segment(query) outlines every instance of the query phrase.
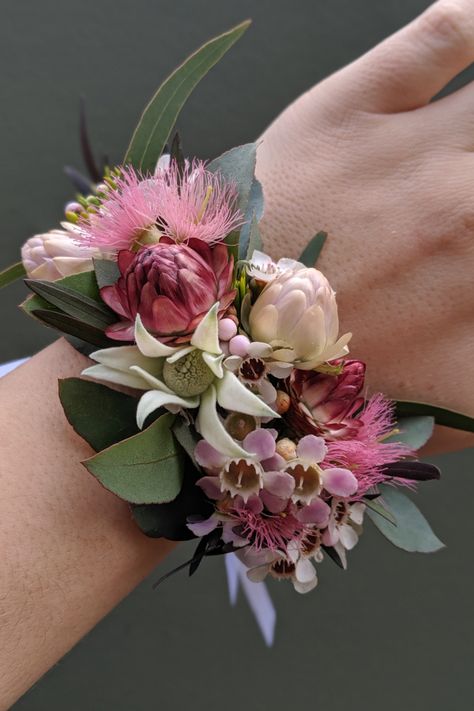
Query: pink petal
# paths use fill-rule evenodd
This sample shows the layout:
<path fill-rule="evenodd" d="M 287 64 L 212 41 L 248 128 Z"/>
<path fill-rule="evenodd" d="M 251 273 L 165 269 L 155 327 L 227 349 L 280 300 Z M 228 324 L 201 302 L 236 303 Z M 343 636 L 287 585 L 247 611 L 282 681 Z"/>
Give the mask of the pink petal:
<path fill-rule="evenodd" d="M 186 330 L 189 323 L 189 319 L 188 315 L 184 313 L 169 299 L 163 296 L 159 296 L 153 300 L 152 309 L 152 320 L 153 326 L 152 330 L 158 333 L 162 333 L 167 335 L 171 333 L 178 333 Z M 141 292 L 145 292 L 147 284 Z"/>
<path fill-rule="evenodd" d="M 328 525 L 331 509 L 329 505 L 320 498 L 318 497 L 311 501 L 311 503 L 300 509 L 296 515 L 296 518 L 303 523 L 312 523 L 316 525 L 320 528 L 324 528 Z"/>
<path fill-rule="evenodd" d="M 306 460 L 313 463 L 318 463 L 322 461 L 326 455 L 327 449 L 324 439 L 310 434 L 301 438 L 297 446 L 297 456 L 302 459 Z"/>
<path fill-rule="evenodd" d="M 209 518 L 201 521 L 195 522 L 188 522 L 187 526 L 196 536 L 200 537 L 206 535 L 214 530 L 217 527 L 219 520 L 213 513 Z"/>
<path fill-rule="evenodd" d="M 263 481 L 264 487 L 266 491 L 273 495 L 283 499 L 288 499 L 293 493 L 295 485 L 295 478 L 286 472 L 278 471 L 269 471 L 264 472 Z"/>
<path fill-rule="evenodd" d="M 272 470 L 277 471 L 283 470 L 287 465 L 286 460 L 279 454 L 275 453 L 272 457 L 264 460 L 261 463 L 264 469 L 268 471 Z"/>
<path fill-rule="evenodd" d="M 285 510 L 288 504 L 288 498 L 280 498 L 274 495 L 263 489 L 260 493 L 260 497 L 266 508 L 270 513 L 276 514 L 280 513 Z"/>
<path fill-rule="evenodd" d="M 228 460 L 228 458 L 217 450 L 209 443 L 205 439 L 201 439 L 197 444 L 194 450 L 194 455 L 199 465 L 206 469 L 216 470 L 216 473 L 222 469 Z"/>
<path fill-rule="evenodd" d="M 350 470 L 342 468 L 331 468 L 323 471 L 323 486 L 330 494 L 343 497 L 347 497 L 356 493 L 358 488 L 358 481 Z"/>
<path fill-rule="evenodd" d="M 220 482 L 217 476 L 205 476 L 196 481 L 196 485 L 200 487 L 209 499 L 217 500 L 221 500 L 225 496 L 225 492 L 222 492 L 220 486 Z"/>
<path fill-rule="evenodd" d="M 243 449 L 256 455 L 260 461 L 268 459 L 274 455 L 276 446 L 274 437 L 271 432 L 262 428 L 258 428 L 247 435 L 243 441 Z"/>

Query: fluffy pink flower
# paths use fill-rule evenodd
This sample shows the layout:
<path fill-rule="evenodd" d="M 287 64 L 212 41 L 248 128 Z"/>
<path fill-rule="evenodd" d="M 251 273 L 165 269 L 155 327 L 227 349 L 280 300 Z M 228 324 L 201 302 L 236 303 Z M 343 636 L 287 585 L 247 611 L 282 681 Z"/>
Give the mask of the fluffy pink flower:
<path fill-rule="evenodd" d="M 245 504 L 238 496 L 234 501 L 233 507 L 225 512 L 235 523 L 234 531 L 240 537 L 248 540 L 253 550 L 258 551 L 267 550 L 284 552 L 290 542 L 301 536 L 305 529 L 304 525 L 295 517 L 296 507 L 290 503 L 286 512 L 275 514 L 266 513 L 260 498 L 253 496 Z"/>
<path fill-rule="evenodd" d="M 243 221 L 242 216 L 236 206 L 237 192 L 235 184 L 225 182 L 221 175 L 208 171 L 202 161 L 195 160 L 190 164 L 186 164 L 183 175 L 180 175 L 176 162 L 172 161 L 168 169 L 160 173 L 160 181 L 162 189 L 162 197 L 158 219 L 158 226 L 164 233 L 178 242 L 185 242 L 192 238 L 200 239 L 211 244 L 222 240 L 233 230 L 242 225 Z"/>
<path fill-rule="evenodd" d="M 407 446 L 401 443 L 391 442 L 384 443 L 381 439 L 390 433 L 394 426 L 393 404 L 381 394 L 376 394 L 370 398 L 358 417 L 360 424 L 355 437 L 351 439 L 328 442 L 328 451 L 325 462 L 349 468 L 359 481 L 358 496 L 362 495 L 377 484 L 386 480 L 383 470 L 384 466 L 408 456 L 413 456 L 413 451 Z"/>
<path fill-rule="evenodd" d="M 187 245 L 174 243 L 170 238 L 163 238 L 159 243 L 136 253 L 125 249 L 119 253 L 118 260 L 121 276 L 115 284 L 101 289 L 101 297 L 123 320 L 108 327 L 106 333 L 112 340 L 133 341 L 135 320 L 138 313 L 145 327 L 162 341 L 171 344 L 185 343 L 189 341 L 196 327 L 215 302 L 220 302 L 219 317 L 224 316 L 233 302 L 236 291 L 232 289 L 233 259 L 229 254 L 227 247 L 222 243 L 212 247 L 200 240 L 191 239 Z"/>
<path fill-rule="evenodd" d="M 242 224 L 242 216 L 236 206 L 237 191 L 235 185 L 225 182 L 220 175 L 208 171 L 201 160 L 186 165 L 181 176 L 175 162 L 171 162 L 168 168 L 160 170 L 153 176 L 143 177 L 131 167 L 123 168 L 121 174 L 116 180 L 116 189 L 111 190 L 97 210 L 79 223 L 81 240 L 88 244 L 110 250 L 130 249 L 134 243 L 157 241 L 162 234 L 168 236 L 177 242 L 186 242 L 195 237 L 211 244 L 221 241 L 234 229 Z"/>

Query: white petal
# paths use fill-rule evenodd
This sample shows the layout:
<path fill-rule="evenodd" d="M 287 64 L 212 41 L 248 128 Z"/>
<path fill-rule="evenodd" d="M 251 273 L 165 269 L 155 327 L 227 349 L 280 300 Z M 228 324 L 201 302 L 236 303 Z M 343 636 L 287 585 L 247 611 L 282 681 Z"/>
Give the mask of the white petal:
<path fill-rule="evenodd" d="M 222 364 L 224 358 L 223 354 L 218 355 L 214 355 L 208 352 L 203 352 L 202 355 L 203 360 L 216 377 L 217 378 L 223 378 L 224 373 L 223 369 Z"/>
<path fill-rule="evenodd" d="M 269 565 L 263 565 L 251 569 L 247 571 L 247 578 L 254 583 L 258 583 L 263 582 L 267 575 L 269 571 Z"/>
<path fill-rule="evenodd" d="M 195 350 L 194 346 L 188 346 L 179 348 L 171 355 L 166 359 L 168 363 L 172 364 L 179 360 L 190 353 Z"/>
<path fill-rule="evenodd" d="M 218 451 L 230 457 L 239 457 L 252 458 L 229 434 L 224 427 L 216 409 L 216 390 L 213 384 L 201 395 L 201 401 L 198 416 L 196 420 L 196 428 L 205 439 Z"/>
<path fill-rule="evenodd" d="M 141 376 L 142 380 L 148 384 L 150 388 L 170 394 L 174 394 L 172 390 L 163 382 L 139 366 L 134 365 L 130 367 L 130 371 L 137 373 L 137 375 Z"/>
<path fill-rule="evenodd" d="M 99 364 L 87 368 L 80 374 L 105 382 L 113 383 L 136 389 L 147 390 L 149 385 L 140 377 L 128 371 L 123 371 Z"/>
<path fill-rule="evenodd" d="M 161 407 L 165 407 L 169 405 L 173 405 L 182 408 L 193 408 L 198 406 L 199 402 L 199 398 L 181 398 L 175 395 L 162 392 L 155 390 L 151 390 L 144 394 L 139 401 L 137 409 L 137 425 L 141 430 L 147 417 L 152 413 Z"/>
<path fill-rule="evenodd" d="M 301 583 L 309 583 L 313 581 L 316 577 L 316 572 L 314 567 L 308 558 L 300 558 L 296 564 L 295 571 L 295 576 L 297 581 Z"/>
<path fill-rule="evenodd" d="M 248 350 L 248 355 L 251 357 L 261 358 L 265 358 L 270 357 L 273 351 L 272 347 L 269 344 L 257 341 L 249 343 Z"/>
<path fill-rule="evenodd" d="M 218 330 L 218 317 L 219 304 L 217 301 L 211 308 L 198 325 L 191 340 L 191 344 L 200 350 L 215 354 L 220 354 L 221 350 L 219 345 Z"/>
<path fill-rule="evenodd" d="M 153 357 L 164 357 L 169 356 L 176 352 L 178 348 L 166 346 L 148 332 L 144 326 L 139 315 L 137 314 L 135 322 L 135 340 L 140 351 L 144 356 Z"/>
<path fill-rule="evenodd" d="M 348 569 L 347 568 L 347 558 L 346 551 L 343 545 L 339 542 L 334 545 L 334 548 L 339 556 L 344 570 Z"/>
<path fill-rule="evenodd" d="M 344 524 L 339 527 L 339 538 L 341 542 L 345 549 L 350 550 L 357 544 L 358 540 L 358 536 L 355 530 L 348 524 Z"/>
<path fill-rule="evenodd" d="M 224 377 L 216 382 L 217 399 L 220 406 L 231 412 L 235 411 L 259 417 L 267 417 L 276 418 L 280 416 L 266 404 L 243 385 L 234 374 L 229 371 L 225 371 Z"/>
<path fill-rule="evenodd" d="M 361 503 L 356 503 L 351 506 L 350 511 L 350 518 L 355 524 L 362 525 L 365 509 L 365 504 Z"/>
<path fill-rule="evenodd" d="M 142 355 L 136 346 L 122 346 L 120 347 L 113 347 L 100 350 L 93 352 L 90 356 L 91 359 L 106 366 L 117 369 L 128 370 L 131 365 L 139 365 L 145 368 L 151 361 Z"/>

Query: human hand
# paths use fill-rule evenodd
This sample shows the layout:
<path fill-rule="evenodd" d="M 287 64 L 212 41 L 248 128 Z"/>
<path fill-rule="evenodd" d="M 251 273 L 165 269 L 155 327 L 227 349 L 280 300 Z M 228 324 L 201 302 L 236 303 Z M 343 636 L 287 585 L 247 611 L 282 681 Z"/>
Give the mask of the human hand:
<path fill-rule="evenodd" d="M 474 60 L 474 6 L 471 0 L 440 0 L 412 23 L 345 68 L 312 88 L 287 108 L 265 132 L 258 151 L 257 174 L 264 187 L 267 209 L 261 226 L 266 246 L 273 256 L 297 256 L 314 233 L 322 228 L 330 233 L 318 264 L 338 293 L 341 332 L 352 330 L 351 355 L 367 361 L 370 390 L 381 390 L 394 398 L 426 401 L 474 415 L 474 193 L 474 83 L 435 103 L 428 103 L 447 83 Z M 438 449 L 451 449 L 474 444 L 474 436 L 439 429 Z"/>

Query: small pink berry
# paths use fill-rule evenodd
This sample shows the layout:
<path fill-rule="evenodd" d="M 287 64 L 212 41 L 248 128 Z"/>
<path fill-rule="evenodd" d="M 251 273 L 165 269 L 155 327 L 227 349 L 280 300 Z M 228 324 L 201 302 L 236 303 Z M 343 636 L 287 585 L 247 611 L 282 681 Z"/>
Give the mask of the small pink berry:
<path fill-rule="evenodd" d="M 65 207 L 65 212 L 78 213 L 82 212 L 83 208 L 78 202 L 69 202 Z"/>
<path fill-rule="evenodd" d="M 237 331 L 237 327 L 235 323 L 232 319 L 228 318 L 224 318 L 219 321 L 218 329 L 219 337 L 222 341 L 228 341 L 236 335 Z"/>
<path fill-rule="evenodd" d="M 241 335 L 236 335 L 230 340 L 229 345 L 229 349 L 231 354 L 239 356 L 244 357 L 248 354 L 248 350 L 250 343 L 250 341 L 247 336 Z"/>

